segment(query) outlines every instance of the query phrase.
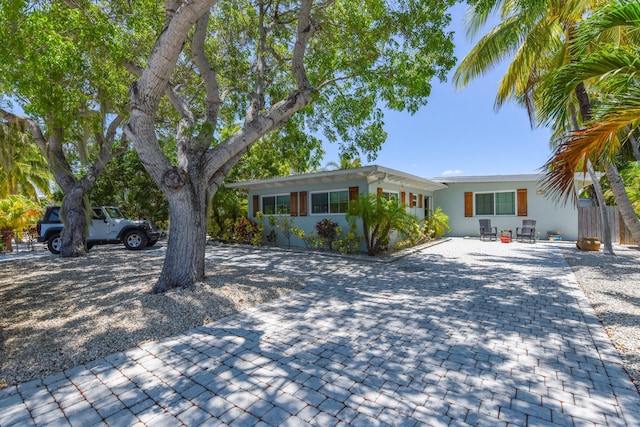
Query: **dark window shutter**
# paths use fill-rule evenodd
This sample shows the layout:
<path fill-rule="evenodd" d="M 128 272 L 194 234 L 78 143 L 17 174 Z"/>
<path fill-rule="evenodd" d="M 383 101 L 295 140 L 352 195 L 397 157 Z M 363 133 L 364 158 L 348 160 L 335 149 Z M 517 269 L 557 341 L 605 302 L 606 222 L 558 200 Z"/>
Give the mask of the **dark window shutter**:
<path fill-rule="evenodd" d="M 424 195 L 420 194 L 418 196 L 418 201 L 419 205 L 418 206 L 419 208 L 423 208 L 423 196 Z"/>
<path fill-rule="evenodd" d="M 473 193 L 471 192 L 465 192 L 464 195 L 464 216 L 467 217 L 472 217 L 473 215 Z"/>
<path fill-rule="evenodd" d="M 409 195 L 409 207 L 414 207 L 413 195 L 414 194 L 410 192 Z"/>
<path fill-rule="evenodd" d="M 403 191 L 401 191 L 400 194 L 401 201 L 401 205 L 404 206 L 406 205 L 406 193 Z"/>
<path fill-rule="evenodd" d="M 252 207 L 253 209 L 252 216 L 255 217 L 257 212 L 259 211 L 259 196 L 257 195 L 253 195 L 252 202 Z"/>
<path fill-rule="evenodd" d="M 349 187 L 349 201 L 354 201 L 358 199 L 359 191 L 359 187 L 355 186 L 356 187 Z"/>
<path fill-rule="evenodd" d="M 527 216 L 528 214 L 527 195 L 527 189 L 518 189 L 517 192 L 517 215 L 520 216 Z"/>
<path fill-rule="evenodd" d="M 300 192 L 299 193 L 299 215 L 302 216 L 307 216 L 307 193 L 306 191 L 302 191 Z"/>
<path fill-rule="evenodd" d="M 384 190 L 380 187 L 378 187 L 377 190 L 377 195 L 380 196 L 382 195 L 383 191 Z"/>
<path fill-rule="evenodd" d="M 291 192 L 290 195 L 290 215 L 293 216 L 298 216 L 298 193 L 296 192 Z"/>

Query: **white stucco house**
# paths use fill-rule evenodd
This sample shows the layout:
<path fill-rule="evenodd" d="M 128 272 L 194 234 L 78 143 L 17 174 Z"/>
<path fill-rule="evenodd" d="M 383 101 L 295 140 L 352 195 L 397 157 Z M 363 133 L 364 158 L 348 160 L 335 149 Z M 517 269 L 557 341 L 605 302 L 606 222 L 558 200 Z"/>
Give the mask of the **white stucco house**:
<path fill-rule="evenodd" d="M 547 195 L 541 185 L 542 174 L 520 174 L 518 175 L 466 176 L 431 178 L 437 182 L 446 185 L 446 189 L 436 192 L 434 196 L 435 206 L 440 206 L 450 217 L 451 236 L 479 236 L 479 219 L 484 218 L 491 219 L 492 225 L 498 228 L 498 232 L 503 229 L 511 229 L 515 232 L 516 227 L 522 227 L 522 219 L 536 219 L 536 233 L 538 238 L 545 239 L 548 232 L 561 231 L 562 240 L 578 240 L 578 209 L 570 203 L 564 204 L 556 202 Z M 588 176 L 576 174 L 576 191 L 592 183 Z"/>
<path fill-rule="evenodd" d="M 315 224 L 326 217 L 348 230 L 346 215 L 348 202 L 357 198 L 359 194 L 375 193 L 389 199 L 395 198 L 406 207 L 407 211 L 422 221 L 429 210 L 439 207 L 449 216 L 450 236 L 469 237 L 479 236 L 479 219 L 488 218 L 498 230 L 520 228 L 523 219 L 536 219 L 540 238 L 545 238 L 548 231 L 560 229 L 564 240 L 576 240 L 578 236 L 578 209 L 570 204 L 561 205 L 547 197 L 540 185 L 541 175 L 517 175 L 425 178 L 377 165 L 363 167 L 233 183 L 227 187 L 247 190 L 248 198 L 248 216 L 255 220 L 256 212 L 261 211 L 267 216 L 288 216 L 294 218 L 295 225 L 308 233 L 315 230 Z M 304 246 L 303 242 L 293 236 L 291 246 Z M 584 178 L 576 184 L 582 187 L 590 182 Z"/>

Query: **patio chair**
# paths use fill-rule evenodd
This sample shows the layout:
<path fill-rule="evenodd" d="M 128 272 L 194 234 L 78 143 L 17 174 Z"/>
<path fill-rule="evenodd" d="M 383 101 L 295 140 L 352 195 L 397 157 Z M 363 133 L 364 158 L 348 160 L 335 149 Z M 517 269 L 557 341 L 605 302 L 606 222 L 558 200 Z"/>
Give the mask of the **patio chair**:
<path fill-rule="evenodd" d="M 536 220 L 524 219 L 522 227 L 516 228 L 516 240 L 521 241 L 528 237 L 530 243 L 533 243 L 535 240 L 535 232 Z"/>
<path fill-rule="evenodd" d="M 491 227 L 491 219 L 479 219 L 480 233 L 480 239 L 483 240 L 485 236 L 488 236 L 490 241 L 497 239 L 497 227 Z"/>

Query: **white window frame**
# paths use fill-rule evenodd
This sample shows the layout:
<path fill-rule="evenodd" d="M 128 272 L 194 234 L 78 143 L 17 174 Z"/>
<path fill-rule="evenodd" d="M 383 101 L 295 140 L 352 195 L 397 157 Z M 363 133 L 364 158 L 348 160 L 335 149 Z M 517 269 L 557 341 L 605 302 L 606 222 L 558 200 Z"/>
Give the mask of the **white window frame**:
<path fill-rule="evenodd" d="M 261 196 L 261 203 L 262 211 L 264 215 L 278 215 L 282 216 L 291 214 L 291 202 L 290 193 L 280 193 L 278 194 L 269 194 Z M 282 197 L 284 196 L 289 197 L 289 212 L 287 213 L 277 213 L 278 211 L 278 197 Z M 266 213 L 265 210 L 264 202 L 264 198 L 268 198 L 270 197 L 274 197 L 275 199 L 275 206 L 274 204 L 275 213 Z"/>
<path fill-rule="evenodd" d="M 349 194 L 349 188 L 344 188 L 342 189 L 335 189 L 319 191 L 314 191 L 309 193 L 308 201 L 309 205 L 309 210 L 308 208 L 309 215 L 313 216 L 332 215 L 346 215 L 347 212 L 341 212 L 343 213 L 338 212 L 334 213 L 331 212 L 331 200 L 330 193 L 339 192 L 347 192 L 347 203 L 350 201 L 348 200 Z M 324 213 L 313 213 L 313 194 L 327 194 L 328 212 Z"/>
<path fill-rule="evenodd" d="M 399 192 L 393 191 L 387 191 L 383 189 L 382 194 L 381 194 L 384 199 L 388 200 L 392 200 L 393 196 L 395 196 L 395 199 L 399 204 L 400 196 Z"/>
<path fill-rule="evenodd" d="M 481 191 L 473 193 L 473 200 L 474 216 L 496 216 L 501 217 L 516 216 L 518 211 L 517 200 L 517 190 L 496 190 L 494 191 Z M 497 200 L 496 193 L 512 193 L 514 197 L 514 201 L 513 206 L 514 210 L 513 213 L 505 214 L 497 214 Z M 493 194 L 493 214 L 479 213 L 477 211 L 477 206 L 476 195 L 480 194 Z"/>

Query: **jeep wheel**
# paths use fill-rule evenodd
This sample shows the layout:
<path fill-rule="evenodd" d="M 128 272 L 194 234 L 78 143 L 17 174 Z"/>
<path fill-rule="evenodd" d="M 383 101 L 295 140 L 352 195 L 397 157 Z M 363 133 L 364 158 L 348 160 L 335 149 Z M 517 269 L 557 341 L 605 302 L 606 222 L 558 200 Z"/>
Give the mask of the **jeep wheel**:
<path fill-rule="evenodd" d="M 124 237 L 124 244 L 127 249 L 132 250 L 139 250 L 144 248 L 147 244 L 147 237 L 145 233 L 138 230 L 134 230 L 127 233 Z"/>
<path fill-rule="evenodd" d="M 54 254 L 60 254 L 61 250 L 62 243 L 62 239 L 60 234 L 57 233 L 51 236 L 50 236 L 47 242 L 47 247 L 50 252 Z"/>

